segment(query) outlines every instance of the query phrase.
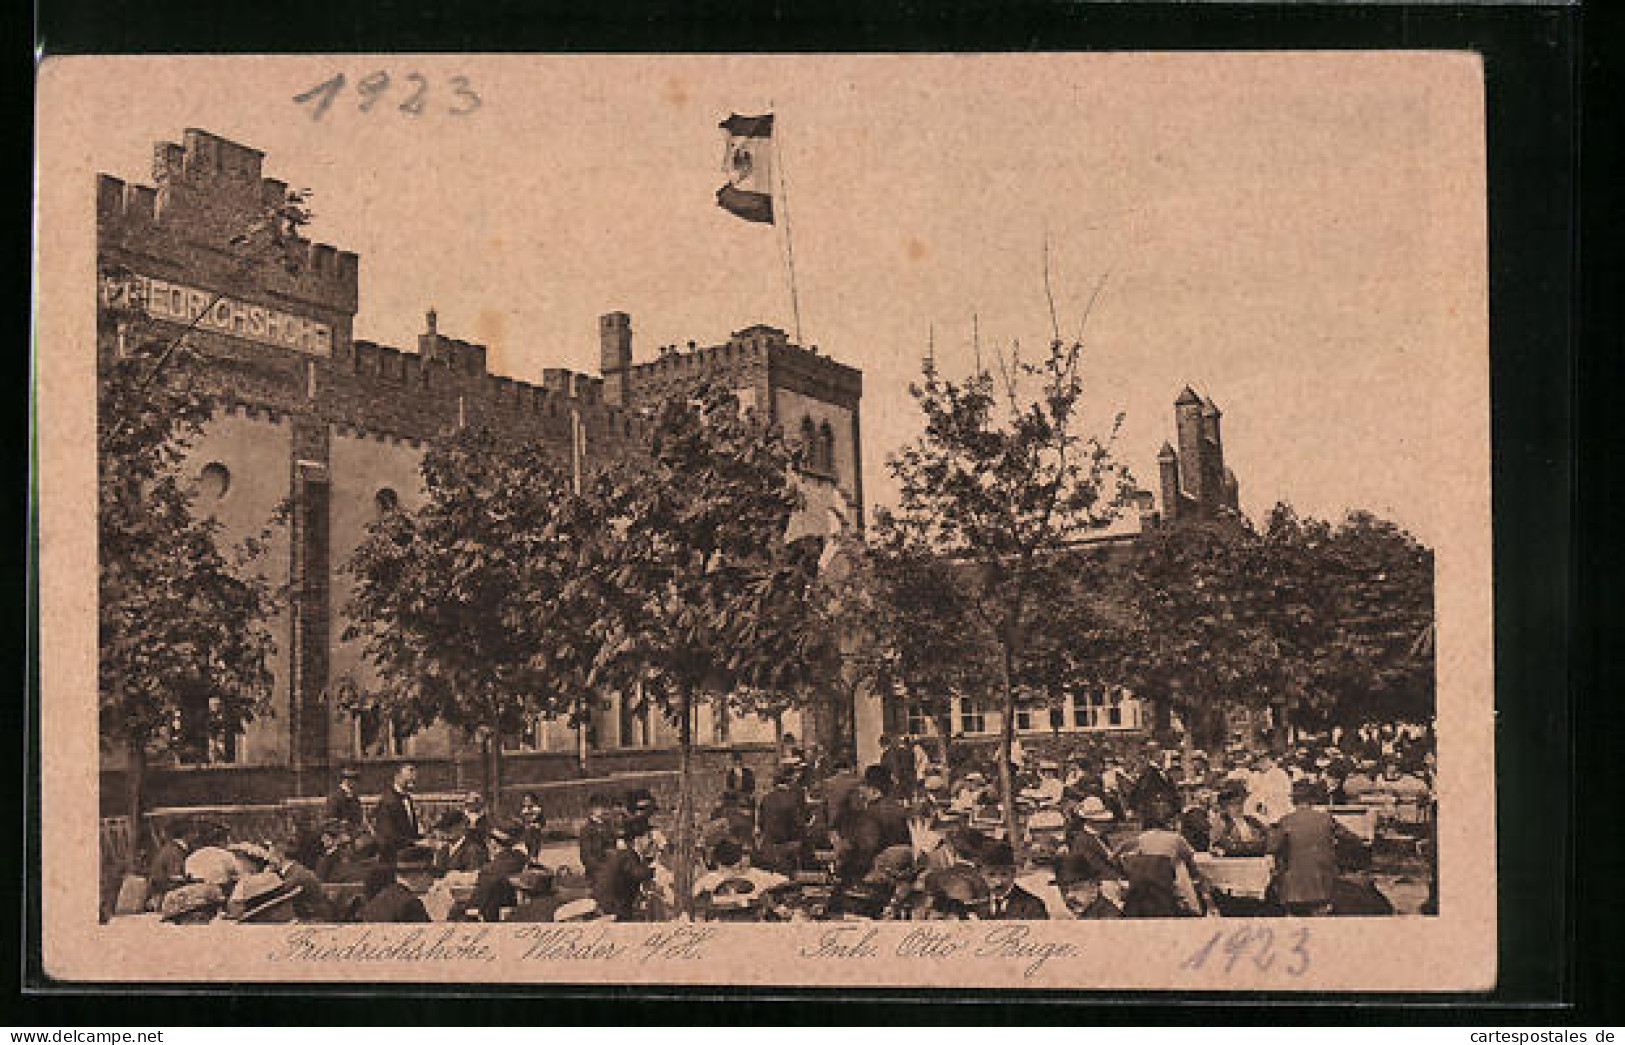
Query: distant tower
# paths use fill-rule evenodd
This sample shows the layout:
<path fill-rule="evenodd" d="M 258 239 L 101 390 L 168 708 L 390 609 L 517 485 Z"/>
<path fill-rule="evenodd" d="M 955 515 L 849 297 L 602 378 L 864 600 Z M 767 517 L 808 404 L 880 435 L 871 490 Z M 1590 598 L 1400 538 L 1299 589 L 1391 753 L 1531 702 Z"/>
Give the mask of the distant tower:
<path fill-rule="evenodd" d="M 1167 520 L 1171 521 L 1178 517 L 1180 507 L 1179 472 L 1179 463 L 1177 454 L 1166 441 L 1157 456 L 1160 478 L 1161 498 L 1164 516 Z"/>
<path fill-rule="evenodd" d="M 629 314 L 622 312 L 612 312 L 600 316 L 600 368 L 603 379 L 603 399 L 605 403 L 618 406 L 627 404 L 626 381 L 632 358 L 632 334 Z"/>
<path fill-rule="evenodd" d="M 1203 450 L 1203 490 L 1210 507 L 1221 505 L 1226 502 L 1225 481 L 1225 470 L 1220 430 L 1221 412 L 1211 398 L 1205 398 L 1202 411 L 1204 443 Z"/>
<path fill-rule="evenodd" d="M 1198 505 L 1208 501 L 1204 463 L 1206 456 L 1204 452 L 1206 425 L 1204 418 L 1204 401 L 1187 385 L 1175 402 L 1180 486 L 1185 495 Z"/>

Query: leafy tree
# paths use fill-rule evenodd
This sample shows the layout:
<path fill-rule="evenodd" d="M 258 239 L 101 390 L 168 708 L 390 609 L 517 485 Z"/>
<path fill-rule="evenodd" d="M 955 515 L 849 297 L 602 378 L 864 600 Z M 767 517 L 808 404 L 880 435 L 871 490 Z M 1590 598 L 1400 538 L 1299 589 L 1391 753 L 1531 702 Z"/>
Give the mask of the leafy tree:
<path fill-rule="evenodd" d="M 351 680 L 341 688 L 341 702 L 352 712 L 379 710 L 408 735 L 440 721 L 481 742 L 483 789 L 490 809 L 500 799 L 502 739 L 522 732 L 531 716 L 579 718 L 591 709 L 591 690 L 587 681 L 596 642 L 591 557 L 602 521 L 590 500 L 575 495 L 567 468 L 542 444 L 504 439 L 483 426 L 460 428 L 431 444 L 420 465 L 425 499 L 414 509 L 399 508 L 376 519 L 344 568 L 356 581 L 346 609 L 345 640 L 362 639 L 378 680 L 367 688 Z"/>
<path fill-rule="evenodd" d="M 1237 514 L 1170 523 L 1144 536 L 1118 588 L 1120 604 L 1130 609 L 1128 625 L 1119 631 L 1116 650 L 1122 680 L 1141 695 L 1177 712 L 1198 744 L 1221 742 L 1230 707 L 1268 708 L 1313 726 L 1385 717 L 1425 718 L 1432 708 L 1431 647 L 1422 641 L 1432 622 L 1432 556 L 1407 533 L 1366 513 L 1352 513 L 1339 527 L 1299 516 L 1282 503 L 1273 510 L 1262 533 Z"/>
<path fill-rule="evenodd" d="M 1007 363 L 1001 357 L 1002 401 L 985 371 L 959 383 L 941 378 L 928 361 L 921 383 L 910 388 L 925 417 L 925 433 L 888 462 L 901 488 L 897 511 L 881 519 L 881 527 L 895 527 L 903 539 L 963 565 L 970 605 L 995 648 L 1002 721 L 999 767 L 1008 835 L 1017 846 L 1021 840 L 1010 762 L 1016 714 L 1036 670 L 1034 630 L 1054 620 L 1040 609 L 1056 597 L 1057 558 L 1104 526 L 1127 501 L 1132 485 L 1126 469 L 1112 460 L 1111 441 L 1080 435 L 1083 386 L 1080 370 L 1081 342 L 1066 344 L 1056 337 L 1039 363 L 1023 364 L 1015 351 Z"/>
<path fill-rule="evenodd" d="M 860 565 L 843 589 L 844 630 L 868 643 L 865 680 L 886 694 L 901 693 L 933 722 L 943 741 L 943 759 L 949 762 L 954 728 L 952 714 L 955 697 L 976 701 L 998 684 L 998 655 L 990 633 L 976 612 L 964 568 L 919 541 L 910 540 L 894 517 L 882 516 L 872 541 L 862 546 L 854 560 Z"/>
<path fill-rule="evenodd" d="M 790 473 L 796 456 L 778 431 L 741 410 L 731 391 L 707 386 L 688 399 L 672 398 L 656 410 L 645 456 L 601 477 L 595 488 L 609 520 L 602 543 L 610 564 L 601 617 L 609 626 L 594 669 L 593 680 L 640 692 L 678 728 L 680 777 L 675 878 L 679 903 L 689 910 L 694 859 L 693 730 L 696 706 L 707 699 L 717 706 L 759 707 L 760 691 L 774 691 L 787 700 L 810 689 L 836 659 L 815 619 L 816 546 L 786 540 L 787 527 L 801 500 Z"/>
<path fill-rule="evenodd" d="M 106 265 L 99 271 L 102 292 L 98 308 L 98 562 L 99 718 L 102 740 L 126 751 L 126 798 L 132 834 L 130 869 L 135 871 L 140 857 L 148 763 L 155 756 L 186 755 L 236 736 L 254 717 L 269 713 L 275 645 L 266 624 L 279 599 L 276 589 L 254 569 L 267 535 L 251 536 L 234 549 L 222 549 L 219 522 L 195 512 L 192 482 L 181 473 L 190 446 L 211 416 L 215 405 L 203 386 L 204 356 L 187 340 L 206 309 L 180 330 L 149 316 L 139 282 L 121 265 Z M 304 193 L 291 193 L 220 246 L 237 259 L 228 286 L 263 264 L 298 256 L 298 231 L 310 218 Z"/>

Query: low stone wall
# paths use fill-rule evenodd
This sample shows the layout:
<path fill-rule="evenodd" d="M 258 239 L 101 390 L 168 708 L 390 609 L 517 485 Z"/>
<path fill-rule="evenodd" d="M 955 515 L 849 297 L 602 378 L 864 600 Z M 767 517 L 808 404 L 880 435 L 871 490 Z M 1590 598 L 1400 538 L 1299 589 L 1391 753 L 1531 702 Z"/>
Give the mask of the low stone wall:
<path fill-rule="evenodd" d="M 499 820 L 514 816 L 526 791 L 538 795 L 550 828 L 571 836 L 585 816 L 591 795 L 601 792 L 620 802 L 628 791 L 644 787 L 652 792 L 664 813 L 677 808 L 680 782 L 676 769 L 622 772 L 563 781 L 506 783 L 496 809 Z M 149 855 L 178 822 L 201 820 L 222 824 L 234 839 L 291 838 L 298 830 L 315 828 L 324 816 L 325 798 L 295 797 L 272 803 L 202 803 L 154 808 L 148 813 L 143 849 Z M 731 752 L 719 748 L 694 753 L 696 808 L 702 813 L 712 808 L 720 794 Z M 104 868 L 120 868 L 130 843 L 126 816 L 101 818 L 102 859 Z M 467 792 L 420 789 L 418 795 L 419 821 L 427 828 L 446 810 L 459 808 Z M 775 756 L 770 748 L 758 748 L 741 752 L 747 765 L 755 771 L 759 792 L 769 787 Z M 363 807 L 369 817 L 377 801 L 376 791 L 361 787 Z"/>
<path fill-rule="evenodd" d="M 231 806 L 276 804 L 296 797 L 321 798 L 335 786 L 337 768 L 299 773 L 286 766 L 155 767 L 147 772 L 147 808 Z M 400 763 L 411 762 L 418 770 L 419 790 L 425 793 L 462 793 L 481 788 L 482 776 L 478 756 L 470 755 L 460 759 L 440 758 L 371 759 L 349 763 L 361 774 L 357 789 L 364 794 L 378 794 L 386 788 Z M 505 752 L 502 758 L 504 789 L 532 789 L 541 785 L 583 780 L 574 752 Z M 679 752 L 672 748 L 626 748 L 589 753 L 587 764 L 587 778 L 608 778 L 627 773 L 676 770 Z M 752 766 L 769 767 L 773 759 L 771 746 L 759 744 L 734 748 L 701 748 L 693 754 L 700 767 L 725 765 L 730 751 L 740 750 Z M 100 779 L 100 811 L 104 818 L 126 814 L 125 779 L 122 770 L 104 770 Z"/>

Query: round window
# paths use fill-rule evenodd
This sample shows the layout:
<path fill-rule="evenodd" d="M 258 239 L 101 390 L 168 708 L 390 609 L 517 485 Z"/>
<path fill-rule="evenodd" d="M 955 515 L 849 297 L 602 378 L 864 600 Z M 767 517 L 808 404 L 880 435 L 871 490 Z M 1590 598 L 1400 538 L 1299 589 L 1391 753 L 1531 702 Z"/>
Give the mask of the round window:
<path fill-rule="evenodd" d="M 207 500 L 217 500 L 223 498 L 229 489 L 231 481 L 230 471 L 221 462 L 211 462 L 203 467 L 199 474 L 198 484 L 200 497 Z"/>

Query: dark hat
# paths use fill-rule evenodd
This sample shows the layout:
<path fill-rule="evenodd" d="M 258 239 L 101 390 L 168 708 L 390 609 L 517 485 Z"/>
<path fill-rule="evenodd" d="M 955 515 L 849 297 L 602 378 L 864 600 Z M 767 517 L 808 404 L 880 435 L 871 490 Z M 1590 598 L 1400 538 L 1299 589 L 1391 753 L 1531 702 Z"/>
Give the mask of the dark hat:
<path fill-rule="evenodd" d="M 1248 789 L 1244 783 L 1234 780 L 1225 780 L 1219 787 L 1217 795 L 1219 801 L 1223 802 L 1239 800 L 1244 800 L 1248 793 Z"/>
<path fill-rule="evenodd" d="M 739 843 L 730 837 L 724 837 L 716 843 L 712 851 L 713 858 L 718 865 L 730 866 L 739 862 L 743 856 L 743 850 Z"/>
<path fill-rule="evenodd" d="M 1015 854 L 1010 843 L 1004 840 L 996 840 L 983 847 L 980 856 L 983 865 L 990 868 L 1014 868 L 1016 864 Z"/>
<path fill-rule="evenodd" d="M 336 836 L 349 836 L 354 834 L 355 830 L 354 825 L 347 821 L 338 819 L 328 819 L 321 823 L 318 830 L 318 834 Z"/>
<path fill-rule="evenodd" d="M 1091 864 L 1086 858 L 1078 854 L 1063 854 L 1057 858 L 1054 867 L 1054 884 L 1063 889 L 1076 882 L 1093 880 Z"/>
<path fill-rule="evenodd" d="M 555 881 L 554 873 L 544 865 L 532 864 L 519 874 L 509 878 L 510 885 L 521 891 L 534 894 L 552 892 Z"/>
<path fill-rule="evenodd" d="M 989 894 L 988 886 L 980 874 L 968 867 L 952 867 L 932 872 L 926 876 L 925 887 L 935 901 L 939 903 L 946 901 L 949 905 L 970 906 L 984 902 Z"/>
<path fill-rule="evenodd" d="M 647 816 L 628 816 L 623 821 L 621 827 L 621 836 L 624 840 L 631 841 L 648 834 L 652 828 Z"/>
<path fill-rule="evenodd" d="M 626 793 L 625 800 L 626 809 L 630 812 L 639 813 L 648 813 L 658 810 L 658 803 L 651 791 L 647 788 L 636 788 Z"/>
<path fill-rule="evenodd" d="M 399 872 L 413 872 L 432 871 L 434 866 L 434 851 L 425 846 L 417 845 L 412 845 L 404 848 L 398 853 L 395 862 L 395 869 Z"/>
<path fill-rule="evenodd" d="M 864 784 L 877 790 L 889 792 L 893 783 L 892 775 L 885 767 L 877 764 L 869 766 L 864 773 Z"/>
<path fill-rule="evenodd" d="M 353 767 L 347 766 L 342 768 L 339 774 L 341 779 L 358 779 L 361 773 Z"/>

